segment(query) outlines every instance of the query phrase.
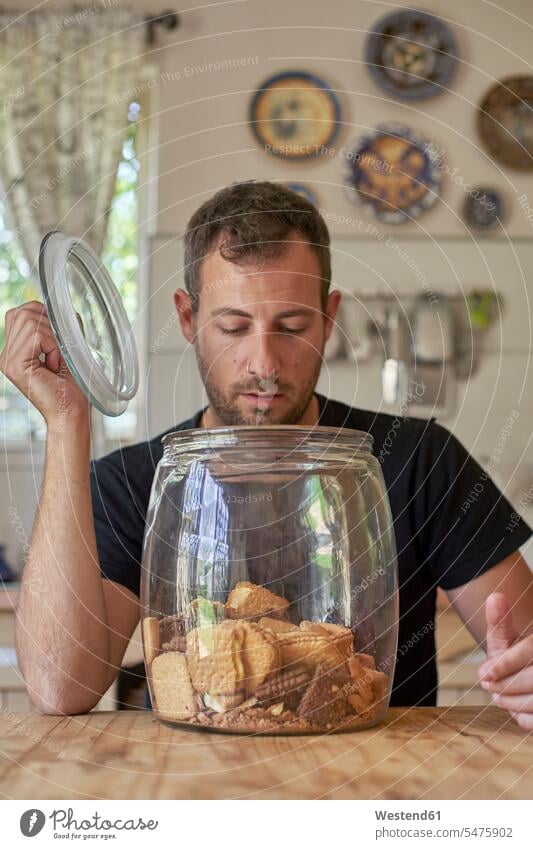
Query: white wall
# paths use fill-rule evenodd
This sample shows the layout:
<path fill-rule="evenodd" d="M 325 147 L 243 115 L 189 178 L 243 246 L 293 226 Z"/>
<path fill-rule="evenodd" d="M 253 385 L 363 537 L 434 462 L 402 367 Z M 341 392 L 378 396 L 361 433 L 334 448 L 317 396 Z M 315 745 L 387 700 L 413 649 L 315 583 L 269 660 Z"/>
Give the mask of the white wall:
<path fill-rule="evenodd" d="M 461 64 L 449 91 L 432 100 L 409 104 L 391 100 L 375 86 L 363 62 L 365 35 L 377 19 L 392 8 L 387 4 L 337 0 L 333 2 L 252 2 L 220 5 L 185 14 L 176 44 L 167 36 L 150 83 L 158 126 L 157 215 L 150 223 L 148 337 L 150 347 L 147 392 L 147 428 L 152 435 L 191 415 L 206 400 L 191 351 L 185 346 L 173 314 L 171 291 L 182 282 L 181 234 L 192 211 L 216 190 L 234 180 L 253 178 L 307 182 L 314 188 L 320 208 L 339 216 L 361 220 L 362 224 L 331 225 L 335 286 L 346 291 L 374 290 L 420 295 L 418 276 L 385 243 L 390 234 L 427 277 L 433 291 L 457 295 L 475 286 L 491 288 L 503 295 L 502 317 L 484 339 L 479 368 L 467 379 L 458 383 L 455 412 L 441 419 L 481 461 L 492 454 L 511 410 L 520 411 L 494 476 L 516 503 L 533 481 L 533 456 L 530 442 L 533 405 L 530 391 L 532 228 L 519 204 L 522 193 L 533 199 L 533 171 L 526 175 L 493 163 L 481 145 L 475 129 L 478 102 L 497 78 L 530 71 L 533 5 L 526 0 L 507 2 L 504 10 L 480 0 L 424 3 L 424 8 L 450 21 L 460 45 Z M 454 178 L 444 176 L 441 201 L 417 221 L 398 226 L 380 227 L 384 240 L 363 235 L 373 218 L 352 205 L 344 189 L 340 150 L 368 129 L 384 119 L 406 122 L 444 150 L 447 169 L 456 169 Z M 255 88 L 268 76 L 287 68 L 302 68 L 321 74 L 336 89 L 344 107 L 345 127 L 336 142 L 337 156 L 290 164 L 260 151 L 248 126 L 248 105 Z M 318 389 L 356 406 L 391 411 L 381 403 L 380 358 L 368 363 L 327 362 Z M 496 237 L 476 238 L 464 226 L 461 215 L 465 183 L 495 185 L 504 193 L 509 211 L 506 229 Z M 209 71 L 209 64 L 237 58 L 250 64 L 243 67 Z"/>

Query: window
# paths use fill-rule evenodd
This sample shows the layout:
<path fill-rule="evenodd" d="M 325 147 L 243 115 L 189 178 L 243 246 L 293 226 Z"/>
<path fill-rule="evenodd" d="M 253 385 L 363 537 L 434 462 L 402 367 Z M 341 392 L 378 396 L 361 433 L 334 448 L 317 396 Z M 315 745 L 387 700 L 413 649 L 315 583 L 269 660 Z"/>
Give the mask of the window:
<path fill-rule="evenodd" d="M 136 102 L 129 106 L 129 123 L 123 146 L 121 161 L 118 168 L 114 195 L 109 216 L 107 235 L 102 258 L 119 290 L 129 319 L 133 323 L 138 316 L 137 248 L 139 160 L 136 153 L 137 123 L 141 108 Z M 0 202 L 0 351 L 3 347 L 5 339 L 5 312 L 29 300 L 42 300 L 40 289 L 30 277 L 30 270 L 19 246 L 15 235 L 7 226 L 5 207 Z M 0 438 L 3 444 L 45 438 L 45 429 L 43 419 L 37 411 L 17 389 L 0 373 Z M 134 436 L 136 427 L 135 405 L 132 401 L 125 414 L 117 419 L 105 419 L 105 434 L 110 438 L 126 438 Z"/>

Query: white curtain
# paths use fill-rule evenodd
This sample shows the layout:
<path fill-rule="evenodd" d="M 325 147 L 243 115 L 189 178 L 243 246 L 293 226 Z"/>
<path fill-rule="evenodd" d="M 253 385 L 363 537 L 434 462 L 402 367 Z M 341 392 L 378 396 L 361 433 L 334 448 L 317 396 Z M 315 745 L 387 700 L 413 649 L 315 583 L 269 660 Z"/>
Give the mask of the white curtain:
<path fill-rule="evenodd" d="M 98 253 L 102 251 L 127 121 L 129 103 L 135 99 L 135 88 L 139 78 L 145 33 L 144 15 L 138 10 L 94 4 L 90 6 L 30 12 L 18 15 L 0 12 L 0 178 L 6 215 L 35 278 L 40 242 L 45 233 L 54 229 L 87 240 Z M 94 455 L 101 455 L 105 446 L 102 416 L 92 411 L 92 447 Z"/>
<path fill-rule="evenodd" d="M 127 119 L 129 102 L 133 99 L 144 41 L 145 25 L 140 11 L 121 7 L 116 9 L 95 4 L 91 7 L 31 12 L 19 15 L 0 13 L 0 176 L 7 213 L 31 268 L 35 268 L 41 238 L 49 230 L 55 229 L 86 239 L 99 254 L 102 249 Z"/>

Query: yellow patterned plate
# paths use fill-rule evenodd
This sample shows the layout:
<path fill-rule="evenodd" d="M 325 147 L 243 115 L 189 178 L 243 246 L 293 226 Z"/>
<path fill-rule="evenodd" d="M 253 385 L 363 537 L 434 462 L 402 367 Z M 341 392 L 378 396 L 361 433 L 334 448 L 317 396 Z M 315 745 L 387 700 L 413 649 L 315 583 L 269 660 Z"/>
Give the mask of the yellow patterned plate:
<path fill-rule="evenodd" d="M 250 124 L 260 146 L 269 154 L 291 159 L 304 159 L 331 152 L 330 147 L 340 128 L 341 122 L 341 111 L 339 102 L 333 90 L 320 78 L 305 72 L 285 72 L 267 79 L 254 94 L 250 107 Z"/>

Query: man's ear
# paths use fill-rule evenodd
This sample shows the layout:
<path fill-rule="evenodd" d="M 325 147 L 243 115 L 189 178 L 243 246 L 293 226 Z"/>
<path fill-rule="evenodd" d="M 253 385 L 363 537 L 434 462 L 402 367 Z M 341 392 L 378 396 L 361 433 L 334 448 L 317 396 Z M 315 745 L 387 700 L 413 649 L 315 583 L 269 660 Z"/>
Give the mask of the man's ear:
<path fill-rule="evenodd" d="M 326 322 L 325 335 L 326 341 L 328 340 L 335 324 L 335 320 L 342 296 L 342 293 L 338 290 L 333 290 L 328 295 L 326 310 Z"/>
<path fill-rule="evenodd" d="M 194 336 L 194 331 L 193 324 L 194 322 L 192 304 L 189 294 L 183 289 L 177 289 L 174 293 L 173 297 L 175 306 L 179 319 L 182 332 L 187 341 L 192 344 Z"/>

